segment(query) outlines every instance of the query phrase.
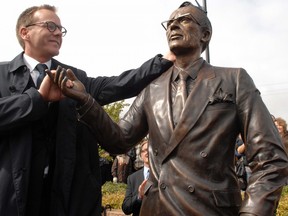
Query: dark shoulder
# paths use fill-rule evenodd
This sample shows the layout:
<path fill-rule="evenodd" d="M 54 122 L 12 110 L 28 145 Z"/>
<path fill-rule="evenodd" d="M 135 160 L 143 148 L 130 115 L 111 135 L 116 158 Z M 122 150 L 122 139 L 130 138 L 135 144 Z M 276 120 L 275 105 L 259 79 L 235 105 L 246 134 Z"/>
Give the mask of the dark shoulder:
<path fill-rule="evenodd" d="M 238 67 L 239 68 L 235 67 L 224 67 L 216 66 L 212 66 L 213 70 L 218 73 L 226 73 L 224 74 L 231 73 L 231 74 L 238 73 L 242 73 L 247 71 L 244 68 Z"/>
<path fill-rule="evenodd" d="M 70 65 L 65 64 L 55 59 L 52 59 L 52 67 L 56 69 L 58 65 L 66 69 L 68 69 L 68 68 L 72 70 L 72 71 L 76 71 L 79 69 L 75 67 Z"/>
<path fill-rule="evenodd" d="M 54 68 L 52 69 L 56 69 L 58 65 L 66 69 L 71 69 L 73 72 L 78 78 L 79 79 L 84 78 L 88 77 L 87 76 L 86 72 L 73 66 L 66 64 L 63 63 L 55 59 L 52 59 L 52 65 Z"/>
<path fill-rule="evenodd" d="M 142 169 L 138 170 L 127 177 L 133 179 L 138 177 L 139 175 L 143 174 L 143 169 L 145 168 L 140 168 Z"/>

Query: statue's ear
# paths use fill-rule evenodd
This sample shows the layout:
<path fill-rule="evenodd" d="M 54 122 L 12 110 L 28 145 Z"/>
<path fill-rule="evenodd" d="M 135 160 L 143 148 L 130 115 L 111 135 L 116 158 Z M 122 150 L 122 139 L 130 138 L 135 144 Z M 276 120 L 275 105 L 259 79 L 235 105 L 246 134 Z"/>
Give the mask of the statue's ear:
<path fill-rule="evenodd" d="M 209 32 L 208 28 L 207 30 L 203 31 L 201 41 L 204 43 L 208 43 L 210 40 L 212 35 L 210 30 Z"/>

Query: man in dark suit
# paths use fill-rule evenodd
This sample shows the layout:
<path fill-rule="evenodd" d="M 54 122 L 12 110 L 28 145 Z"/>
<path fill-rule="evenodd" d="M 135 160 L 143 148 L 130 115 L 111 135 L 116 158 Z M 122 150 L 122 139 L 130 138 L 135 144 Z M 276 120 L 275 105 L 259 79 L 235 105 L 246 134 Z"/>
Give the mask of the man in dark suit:
<path fill-rule="evenodd" d="M 102 105 L 137 95 L 146 85 L 173 64 L 159 55 L 146 62 L 138 69 L 125 71 L 120 76 L 89 78 L 84 71 L 68 65 L 63 64 L 53 58 L 58 55 L 62 42 L 62 38 L 67 32 L 56 13 L 56 8 L 48 5 L 37 7 L 32 7 L 25 10 L 19 17 L 17 24 L 17 38 L 24 51 L 11 61 L 0 63 L 0 212 L 0 216 L 42 216 L 47 215 L 60 216 L 101 216 L 101 177 L 100 172 L 97 139 L 86 126 L 77 122 L 76 101 L 66 98 L 58 102 L 48 103 L 60 99 L 61 95 L 56 95 L 62 92 L 55 92 L 43 85 L 37 90 L 36 86 L 38 77 L 42 70 L 35 66 L 39 63 L 43 63 L 50 69 L 55 69 L 59 64 L 63 67 L 71 68 L 80 81 L 84 84 L 87 91 Z M 120 153 L 112 145 L 109 149 L 114 153 Z M 85 32 L 83 32 L 83 41 L 85 38 Z"/>
<path fill-rule="evenodd" d="M 65 87 L 65 81 L 61 85 L 64 94 L 76 99 L 83 104 L 87 104 L 89 110 L 83 106 L 78 110 L 82 121 L 89 125 L 96 135 L 100 137 L 99 142 L 113 144 L 124 152 L 142 139 L 149 132 L 149 153 L 150 175 L 145 187 L 145 196 L 142 202 L 140 215 L 147 216 L 161 216 L 188 215 L 199 216 L 272 215 L 276 203 L 279 199 L 288 174 L 288 160 L 278 132 L 254 82 L 244 69 L 236 68 L 214 67 L 199 57 L 208 45 L 212 34 L 212 27 L 206 13 L 203 9 L 188 2 L 184 2 L 179 8 L 172 13 L 169 20 L 162 23 L 165 29 L 170 50 L 177 56 L 174 66 L 154 81 L 139 94 L 127 113 L 118 125 L 114 123 L 98 104 L 88 95 L 69 69 L 68 76 L 73 82 L 73 86 Z M 248 184 L 243 202 L 234 167 L 234 157 L 235 141 L 240 132 L 246 147 L 246 157 L 252 171 Z M 185 91 L 188 96 L 186 102 L 182 99 L 178 105 L 178 98 L 185 99 Z M 184 104 L 184 109 L 179 109 Z"/>
<path fill-rule="evenodd" d="M 148 140 L 144 140 L 141 144 L 140 151 L 140 155 L 144 163 L 144 167 L 139 170 L 128 176 L 127 183 L 127 187 L 125 197 L 122 205 L 122 209 L 124 213 L 128 215 L 131 214 L 134 216 L 138 216 L 139 215 L 143 197 L 144 197 L 144 192 L 143 194 L 144 187 L 149 176 L 149 169 L 148 148 Z"/>

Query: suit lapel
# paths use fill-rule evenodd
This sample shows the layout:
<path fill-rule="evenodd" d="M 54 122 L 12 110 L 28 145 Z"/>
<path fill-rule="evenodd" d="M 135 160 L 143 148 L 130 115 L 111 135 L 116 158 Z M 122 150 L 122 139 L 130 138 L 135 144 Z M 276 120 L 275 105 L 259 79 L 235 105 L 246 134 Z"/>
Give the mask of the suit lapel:
<path fill-rule="evenodd" d="M 15 79 L 14 81 L 16 89 L 20 92 L 18 93 L 23 93 L 25 91 L 30 79 L 30 72 L 28 68 L 26 67 L 25 67 L 22 72 L 15 73 Z M 32 82 L 33 84 L 33 81 Z"/>
<path fill-rule="evenodd" d="M 174 130 L 169 141 L 169 144 L 166 149 L 162 162 L 164 161 L 166 157 L 170 154 L 183 139 L 186 135 L 193 127 L 198 120 L 208 104 L 210 98 L 214 93 L 217 89 L 220 84 L 220 79 L 215 78 L 215 73 L 213 68 L 209 64 L 205 63 L 198 73 L 198 77 L 194 87 L 188 97 L 184 108 L 182 116 L 178 124 Z"/>
<path fill-rule="evenodd" d="M 171 67 L 171 68 L 150 85 L 151 104 L 152 110 L 151 114 L 154 114 L 155 120 L 159 130 L 165 142 L 168 144 L 171 135 L 173 131 L 173 127 L 172 112 L 170 104 L 171 104 L 170 93 L 171 95 L 170 85 L 171 87 L 170 82 L 173 70 L 174 67 Z"/>
<path fill-rule="evenodd" d="M 13 74 L 15 75 L 10 76 L 11 78 L 10 82 L 11 84 L 10 88 L 15 88 L 16 91 L 13 91 L 12 94 L 19 94 L 23 93 L 26 89 L 27 86 L 30 79 L 30 72 L 28 68 L 25 64 L 23 58 L 23 53 L 20 53 L 15 59 L 11 61 L 10 65 L 10 69 L 9 73 Z"/>
<path fill-rule="evenodd" d="M 137 174 L 138 175 L 135 175 L 136 180 L 137 182 L 138 180 L 137 185 L 140 185 L 144 180 L 144 168 L 141 168 Z M 138 193 L 138 187 L 134 189 L 137 191 Z"/>

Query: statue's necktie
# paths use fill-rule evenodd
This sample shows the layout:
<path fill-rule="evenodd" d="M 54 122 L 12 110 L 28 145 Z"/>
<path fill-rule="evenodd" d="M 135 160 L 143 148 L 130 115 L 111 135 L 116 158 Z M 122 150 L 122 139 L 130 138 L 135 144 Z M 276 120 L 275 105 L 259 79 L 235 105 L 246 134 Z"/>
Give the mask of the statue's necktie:
<path fill-rule="evenodd" d="M 186 81 L 189 74 L 182 70 L 182 71 L 179 72 L 179 82 L 177 86 L 177 89 L 173 106 L 173 115 L 174 125 L 176 126 L 178 123 L 182 113 L 187 97 Z"/>
<path fill-rule="evenodd" d="M 37 79 L 37 88 L 39 88 L 41 83 L 45 76 L 45 70 L 48 69 L 47 65 L 45 64 L 37 64 L 36 69 L 38 70 L 39 74 L 38 78 Z"/>

